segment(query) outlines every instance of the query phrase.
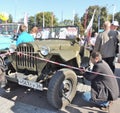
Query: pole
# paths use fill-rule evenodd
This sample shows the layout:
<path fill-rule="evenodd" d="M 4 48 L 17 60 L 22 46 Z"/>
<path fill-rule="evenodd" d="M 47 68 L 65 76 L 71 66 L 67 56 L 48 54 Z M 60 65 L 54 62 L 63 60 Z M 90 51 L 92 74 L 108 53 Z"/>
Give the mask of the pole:
<path fill-rule="evenodd" d="M 43 30 L 44 28 L 44 24 L 45 26 L 44 19 L 44 11 L 43 14 Z"/>
<path fill-rule="evenodd" d="M 51 14 L 51 19 L 52 17 L 51 22 L 52 26 L 51 24 L 52 27 L 52 34 L 53 32 L 53 11 Z"/>
<path fill-rule="evenodd" d="M 98 32 L 99 34 L 100 26 L 100 20 L 101 8 L 99 9 L 98 20 Z"/>
<path fill-rule="evenodd" d="M 17 8 L 16 7 L 17 5 L 16 0 L 14 0 L 14 18 L 13 19 L 15 23 L 16 21 L 16 12 Z"/>
<path fill-rule="evenodd" d="M 53 11 L 51 14 L 51 25 L 53 28 Z"/>
<path fill-rule="evenodd" d="M 63 22 L 63 11 L 61 11 L 61 22 Z"/>
<path fill-rule="evenodd" d="M 74 26 L 74 22 L 75 14 L 75 10 L 73 10 L 73 24 Z"/>
<path fill-rule="evenodd" d="M 107 16 L 107 22 L 108 20 L 108 15 L 109 17 L 108 12 L 111 5 L 109 7 L 109 4 L 106 4 Z"/>
<path fill-rule="evenodd" d="M 112 7 L 113 5 L 113 12 L 112 21 L 114 21 L 114 16 L 116 7 L 113 3 Z"/>

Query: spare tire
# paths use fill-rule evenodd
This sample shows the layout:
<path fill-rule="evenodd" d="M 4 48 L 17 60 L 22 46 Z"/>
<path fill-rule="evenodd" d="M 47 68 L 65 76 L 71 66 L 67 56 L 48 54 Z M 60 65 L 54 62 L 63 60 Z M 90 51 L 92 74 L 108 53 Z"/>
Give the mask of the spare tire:
<path fill-rule="evenodd" d="M 72 101 L 76 93 L 77 87 L 77 78 L 76 74 L 72 70 L 64 68 L 65 69 L 62 69 L 56 72 L 54 76 L 51 79 L 49 83 L 47 94 L 47 98 L 49 103 L 54 107 L 59 109 L 66 106 L 67 105 Z"/>

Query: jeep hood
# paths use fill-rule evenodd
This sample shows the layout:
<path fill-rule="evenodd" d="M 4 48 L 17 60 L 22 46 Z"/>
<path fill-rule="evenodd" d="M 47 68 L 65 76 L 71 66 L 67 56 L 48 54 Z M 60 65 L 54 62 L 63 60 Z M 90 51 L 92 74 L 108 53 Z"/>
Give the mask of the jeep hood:
<path fill-rule="evenodd" d="M 60 56 L 63 60 L 67 61 L 71 59 L 75 58 L 79 55 L 80 47 L 79 45 L 75 43 L 73 45 L 72 42 L 69 40 L 42 40 L 40 41 L 36 41 L 31 43 L 34 48 L 36 52 L 43 46 L 48 46 L 46 47 L 50 48 L 50 54 L 55 54 Z"/>

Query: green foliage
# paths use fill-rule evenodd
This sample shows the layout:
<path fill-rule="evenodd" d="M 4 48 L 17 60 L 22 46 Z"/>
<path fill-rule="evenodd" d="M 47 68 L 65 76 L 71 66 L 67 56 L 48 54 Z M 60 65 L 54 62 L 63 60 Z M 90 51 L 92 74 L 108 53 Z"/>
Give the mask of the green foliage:
<path fill-rule="evenodd" d="M 56 26 L 57 24 L 57 19 L 53 13 L 54 12 L 39 12 L 41 13 L 37 13 L 36 16 L 36 25 L 40 27 L 49 27 Z M 44 25 L 45 26 L 43 26 L 43 25 Z"/>
<path fill-rule="evenodd" d="M 29 32 L 34 26 L 40 27 L 38 28 L 48 27 L 57 26 L 57 24 L 58 26 L 57 19 L 53 13 L 54 12 L 40 12 L 38 13 L 34 16 L 30 16 L 29 19 L 28 23 L 29 27 L 28 25 L 29 29 L 28 27 Z"/>
<path fill-rule="evenodd" d="M 29 30 L 32 29 L 33 26 L 37 26 L 42 28 L 44 24 L 44 27 L 60 26 L 67 26 L 72 25 L 79 26 L 80 30 L 80 33 L 81 35 L 84 34 L 85 29 L 86 29 L 84 25 L 85 21 L 86 10 L 81 18 L 77 15 L 79 14 L 75 14 L 74 18 L 74 22 L 73 23 L 73 19 L 64 19 L 63 21 L 59 22 L 58 21 L 58 20 L 54 14 L 53 12 L 40 12 L 36 14 L 34 15 L 36 16 L 30 16 L 29 19 L 28 23 L 29 29 Z M 86 27 L 87 27 L 92 17 L 94 10 L 95 8 L 96 10 L 93 23 L 93 32 L 98 32 L 99 27 L 98 26 L 98 16 L 100 16 L 100 30 L 103 26 L 104 21 L 109 20 L 111 23 L 113 19 L 113 15 L 112 14 L 108 14 L 107 7 L 101 7 L 97 5 L 94 6 L 89 6 L 88 9 L 87 19 L 86 23 Z M 114 20 L 117 20 L 120 24 L 120 12 L 117 12 L 114 16 Z M 12 17 L 13 16 L 9 15 L 9 19 L 8 22 L 12 22 Z M 21 22 L 23 22 L 23 18 L 22 17 Z M 43 16 L 44 18 L 44 23 L 43 20 Z"/>
<path fill-rule="evenodd" d="M 7 21 L 8 23 L 12 23 L 13 22 L 13 18 L 11 14 L 10 13 L 9 18 Z"/>
<path fill-rule="evenodd" d="M 28 22 L 28 31 L 29 31 L 36 25 L 35 21 L 35 17 L 31 16 L 30 15 Z"/>
<path fill-rule="evenodd" d="M 74 19 L 74 25 L 79 27 L 79 35 L 82 29 L 81 22 L 80 24 L 80 19 L 78 15 L 79 14 L 75 14 Z"/>
<path fill-rule="evenodd" d="M 106 7 L 100 7 L 96 5 L 97 6 L 89 6 L 88 11 L 87 18 L 86 27 L 88 25 L 92 17 L 94 11 L 96 8 L 96 10 L 93 23 L 93 32 L 98 32 L 98 16 L 100 16 L 100 27 L 101 29 L 105 20 L 108 20 L 107 14 L 107 10 Z M 85 12 L 82 18 L 81 17 L 81 22 L 84 29 L 87 29 L 84 27 L 84 23 L 86 14 Z"/>
<path fill-rule="evenodd" d="M 60 26 L 68 26 L 71 25 L 69 26 L 73 25 L 73 21 L 69 19 L 65 19 L 64 21 L 59 23 Z"/>
<path fill-rule="evenodd" d="M 79 14 L 75 14 L 74 19 L 74 25 L 76 26 L 80 26 L 80 19 L 78 15 Z"/>
<path fill-rule="evenodd" d="M 115 15 L 114 20 L 118 21 L 120 25 L 120 12 L 117 12 Z"/>

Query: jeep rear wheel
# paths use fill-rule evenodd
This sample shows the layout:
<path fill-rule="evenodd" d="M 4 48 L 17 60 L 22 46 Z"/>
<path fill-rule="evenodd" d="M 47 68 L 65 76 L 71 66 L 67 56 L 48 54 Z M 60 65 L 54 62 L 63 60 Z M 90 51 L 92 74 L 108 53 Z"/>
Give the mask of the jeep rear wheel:
<path fill-rule="evenodd" d="M 63 107 L 64 105 L 64 107 L 70 103 L 73 99 L 76 93 L 77 87 L 77 77 L 76 75 L 72 70 L 68 69 L 62 69 L 58 71 L 57 71 L 50 81 L 49 83 L 47 95 L 48 101 L 50 104 L 56 108 L 60 108 L 59 109 Z"/>

